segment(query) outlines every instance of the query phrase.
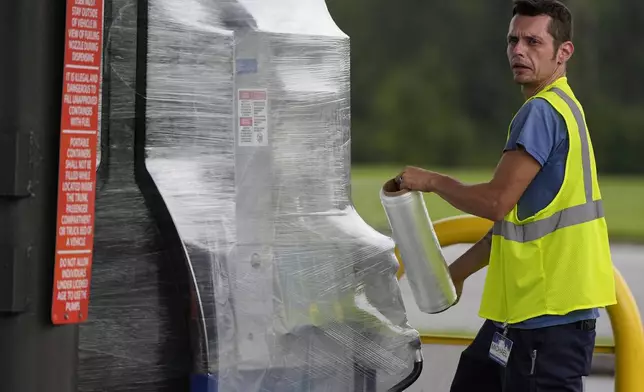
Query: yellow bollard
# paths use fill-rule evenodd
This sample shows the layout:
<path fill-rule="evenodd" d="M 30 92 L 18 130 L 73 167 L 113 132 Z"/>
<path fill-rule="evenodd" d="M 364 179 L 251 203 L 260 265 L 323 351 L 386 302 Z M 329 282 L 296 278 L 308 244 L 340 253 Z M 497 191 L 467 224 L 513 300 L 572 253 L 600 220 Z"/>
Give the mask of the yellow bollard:
<path fill-rule="evenodd" d="M 644 329 L 639 311 L 635 300 L 628 286 L 619 272 L 615 267 L 615 273 L 617 304 L 607 308 L 614 336 L 615 345 L 614 349 L 616 365 L 615 374 L 615 392 L 639 392 L 643 390 L 644 380 L 644 372 L 640 369 L 644 361 Z M 466 215 L 442 219 L 433 223 L 440 244 L 444 247 L 457 244 L 475 243 L 483 237 L 492 226 L 492 222 L 482 218 Z M 424 343 L 455 344 L 468 344 L 472 342 L 470 338 L 435 336 L 422 334 L 421 339 Z M 397 248 L 395 253 L 400 265 L 397 275 L 399 280 L 404 274 L 404 266 Z M 613 352 L 607 347 L 597 347 L 595 352 Z"/>
<path fill-rule="evenodd" d="M 614 336 L 615 346 L 615 392 L 629 392 L 642 391 L 644 387 L 644 373 L 642 369 L 644 362 L 644 331 L 640 314 L 634 298 L 622 276 L 616 268 L 615 271 L 617 304 L 607 308 Z"/>

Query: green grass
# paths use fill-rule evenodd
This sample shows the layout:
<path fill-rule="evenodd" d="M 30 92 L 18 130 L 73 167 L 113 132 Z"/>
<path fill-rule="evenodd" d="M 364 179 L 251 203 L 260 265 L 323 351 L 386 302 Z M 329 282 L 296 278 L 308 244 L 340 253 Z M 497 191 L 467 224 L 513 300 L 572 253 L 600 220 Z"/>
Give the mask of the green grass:
<path fill-rule="evenodd" d="M 644 178 L 608 176 L 601 176 L 600 183 L 611 240 L 617 241 L 644 243 Z M 366 222 L 378 230 L 386 233 L 390 231 L 384 211 L 379 199 L 379 190 L 384 183 L 398 174 L 403 167 L 387 166 L 355 166 L 352 170 L 352 197 L 357 210 Z M 432 220 L 436 220 L 451 216 L 463 214 L 434 194 L 426 194 L 425 199 L 428 211 Z M 450 175 L 467 183 L 486 181 L 490 179 L 492 174 L 491 170 L 435 169 L 434 170 Z"/>

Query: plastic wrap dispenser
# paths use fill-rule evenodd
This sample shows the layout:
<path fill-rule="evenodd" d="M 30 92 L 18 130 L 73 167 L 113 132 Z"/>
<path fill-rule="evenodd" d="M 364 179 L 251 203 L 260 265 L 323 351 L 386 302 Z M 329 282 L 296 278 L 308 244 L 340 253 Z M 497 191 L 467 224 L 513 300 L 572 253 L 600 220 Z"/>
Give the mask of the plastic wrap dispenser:
<path fill-rule="evenodd" d="M 380 197 L 393 233 L 393 238 L 396 243 L 406 270 L 409 283 L 416 303 L 421 311 L 431 314 L 443 312 L 456 303 L 457 295 L 442 250 L 435 232 L 421 192 L 400 189 L 395 180 L 390 180 L 381 188 Z"/>

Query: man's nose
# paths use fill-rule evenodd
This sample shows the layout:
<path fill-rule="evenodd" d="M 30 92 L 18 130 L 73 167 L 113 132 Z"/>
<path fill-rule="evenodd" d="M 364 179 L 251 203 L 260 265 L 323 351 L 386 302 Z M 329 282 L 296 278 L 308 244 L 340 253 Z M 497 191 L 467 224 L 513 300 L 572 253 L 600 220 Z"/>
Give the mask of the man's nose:
<path fill-rule="evenodd" d="M 515 54 L 516 55 L 525 53 L 525 45 L 520 41 L 511 46 L 510 49 L 511 54 Z"/>

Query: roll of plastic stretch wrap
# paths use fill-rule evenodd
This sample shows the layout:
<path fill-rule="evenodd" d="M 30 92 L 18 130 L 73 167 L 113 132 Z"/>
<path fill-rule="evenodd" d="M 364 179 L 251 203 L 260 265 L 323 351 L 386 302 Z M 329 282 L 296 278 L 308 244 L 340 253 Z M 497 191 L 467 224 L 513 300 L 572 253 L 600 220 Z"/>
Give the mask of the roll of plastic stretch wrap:
<path fill-rule="evenodd" d="M 446 262 L 423 198 L 420 192 L 401 190 L 394 180 L 390 180 L 381 189 L 380 198 L 390 224 L 393 238 L 398 248 L 415 301 L 421 311 L 431 314 L 439 313 L 451 307 L 457 301 L 457 294 Z"/>

